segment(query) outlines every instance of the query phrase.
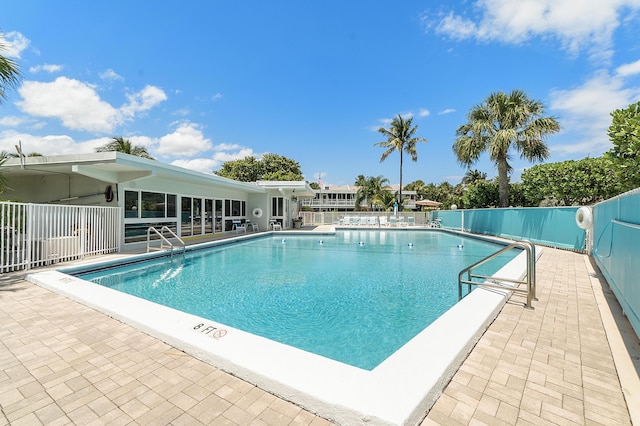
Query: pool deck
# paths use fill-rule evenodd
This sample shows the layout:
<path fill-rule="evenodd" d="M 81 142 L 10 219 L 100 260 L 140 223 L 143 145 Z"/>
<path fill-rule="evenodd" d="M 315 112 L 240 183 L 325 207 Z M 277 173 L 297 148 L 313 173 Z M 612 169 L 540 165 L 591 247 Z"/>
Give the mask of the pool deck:
<path fill-rule="evenodd" d="M 330 422 L 184 353 L 127 325 L 55 293 L 24 281 L 24 273 L 0 275 L 0 425 L 69 424 L 97 424 L 326 425 Z M 465 361 L 421 424 L 425 425 L 596 424 L 611 425 L 640 424 L 640 344 L 600 275 L 585 254 L 546 248 L 537 264 L 538 299 L 533 310 L 524 309 L 519 300 L 507 303 Z"/>

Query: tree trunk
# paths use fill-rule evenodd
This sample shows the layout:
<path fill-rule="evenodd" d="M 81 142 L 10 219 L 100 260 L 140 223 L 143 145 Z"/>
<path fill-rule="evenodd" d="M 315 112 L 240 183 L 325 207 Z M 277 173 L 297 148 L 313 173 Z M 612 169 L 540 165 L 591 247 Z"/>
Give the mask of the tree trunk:
<path fill-rule="evenodd" d="M 399 188 L 398 205 L 399 209 L 401 208 L 402 204 L 402 178 L 403 158 L 403 152 L 404 151 L 400 150 L 400 175 Z"/>
<path fill-rule="evenodd" d="M 508 171 L 508 167 L 506 157 L 504 158 L 498 158 L 497 161 L 498 174 L 499 194 L 499 207 L 509 207 L 509 190 Z"/>

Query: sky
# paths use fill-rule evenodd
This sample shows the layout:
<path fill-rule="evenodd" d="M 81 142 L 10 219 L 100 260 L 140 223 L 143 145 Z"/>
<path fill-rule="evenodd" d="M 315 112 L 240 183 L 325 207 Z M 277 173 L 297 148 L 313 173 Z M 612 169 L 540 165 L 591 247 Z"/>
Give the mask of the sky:
<path fill-rule="evenodd" d="M 380 0 L 320 1 L 141 1 L 119 0 L 75 1 L 25 0 L 4 2 L 0 16 L 0 54 L 19 63 L 23 80 L 0 106 L 0 149 L 14 153 L 19 142 L 24 153 L 55 155 L 93 152 L 117 136 L 145 147 L 156 160 L 211 174 L 226 161 L 273 153 L 298 161 L 307 181 L 335 185 L 352 185 L 358 175 L 386 177 L 392 184 L 399 182 L 400 154 L 394 153 L 381 163 L 382 148 L 373 145 L 386 139 L 378 131 L 399 114 L 418 125 L 416 135 L 428 140 L 417 145 L 418 161 L 404 157 L 403 185 L 419 179 L 426 183 L 459 183 L 466 171 L 452 152 L 456 129 L 466 123 L 469 110 L 495 92 L 519 89 L 545 105 L 545 114 L 557 118 L 563 130 L 547 138 L 551 162 L 599 156 L 612 147 L 607 134 L 612 112 L 640 101 L 640 0 L 480 0 L 384 1 Z M 513 181 L 518 181 L 523 170 L 533 165 L 512 152 Z M 473 167 L 494 178 L 498 172 L 485 153 Z"/>

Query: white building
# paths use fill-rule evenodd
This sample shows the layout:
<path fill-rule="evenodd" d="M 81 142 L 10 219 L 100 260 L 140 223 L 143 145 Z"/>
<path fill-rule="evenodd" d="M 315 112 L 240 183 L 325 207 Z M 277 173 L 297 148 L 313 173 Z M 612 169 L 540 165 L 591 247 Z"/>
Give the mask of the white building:
<path fill-rule="evenodd" d="M 11 158 L 0 167 L 0 171 L 7 179 L 7 186 L 1 199 L 34 203 L 122 207 L 122 241 L 126 244 L 146 240 L 147 228 L 166 226 L 183 238 L 202 236 L 232 231 L 236 223 L 256 222 L 260 230 L 268 230 L 273 222 L 280 223 L 283 229 L 291 228 L 300 208 L 299 203 L 305 198 L 313 198 L 315 194 L 306 182 L 288 182 L 266 181 L 251 183 L 240 182 L 214 175 L 189 170 L 157 161 L 116 152 L 101 152 L 88 154 Z"/>
<path fill-rule="evenodd" d="M 328 211 L 354 211 L 356 207 L 357 194 L 359 187 L 355 186 L 332 186 L 326 185 L 315 191 L 315 197 L 310 199 L 303 199 L 300 206 L 310 208 L 315 212 Z M 417 195 L 416 191 L 402 190 L 403 205 L 404 209 L 415 210 L 417 207 L 415 203 L 417 200 Z M 399 184 L 385 186 L 385 190 L 395 193 L 399 191 Z M 360 207 L 368 207 L 368 200 L 361 201 Z"/>

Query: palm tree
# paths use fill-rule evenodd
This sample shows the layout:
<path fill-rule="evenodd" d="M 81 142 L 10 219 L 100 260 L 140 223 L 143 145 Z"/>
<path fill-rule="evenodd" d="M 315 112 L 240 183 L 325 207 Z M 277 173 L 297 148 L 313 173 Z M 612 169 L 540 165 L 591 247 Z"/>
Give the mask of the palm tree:
<path fill-rule="evenodd" d="M 386 148 L 381 157 L 379 162 L 383 162 L 393 151 L 398 151 L 400 155 L 400 178 L 399 187 L 398 204 L 402 205 L 402 181 L 403 159 L 403 151 L 410 155 L 413 162 L 417 161 L 417 156 L 416 144 L 419 142 L 427 142 L 425 138 L 414 136 L 418 126 L 416 125 L 412 127 L 412 117 L 405 120 L 400 114 L 391 121 L 389 129 L 382 127 L 377 130 L 388 138 L 386 141 L 376 143 L 375 146 Z"/>
<path fill-rule="evenodd" d="M 465 174 L 461 182 L 464 185 L 471 185 L 476 183 L 477 182 L 486 180 L 487 176 L 487 174 L 476 169 L 473 170 L 469 169 Z"/>
<path fill-rule="evenodd" d="M 511 170 L 509 149 L 513 148 L 520 153 L 520 157 L 532 161 L 541 161 L 548 158 L 549 152 L 543 138 L 560 130 L 559 122 L 553 117 L 544 117 L 544 106 L 540 101 L 529 99 L 522 90 L 514 90 L 509 94 L 498 92 L 490 94 L 482 104 L 473 107 L 468 115 L 468 122 L 456 130 L 457 138 L 454 143 L 453 149 L 461 165 L 469 167 L 476 162 L 483 151 L 488 151 L 492 161 L 496 163 L 498 174 L 500 207 L 507 207 L 509 203 L 509 181 L 508 176 Z"/>
<path fill-rule="evenodd" d="M 382 207 L 384 211 L 391 211 L 396 200 L 396 194 L 386 190 L 382 190 L 373 197 L 372 201 L 373 203 Z"/>
<path fill-rule="evenodd" d="M 0 54 L 0 105 L 7 97 L 7 89 L 17 86 L 21 77 L 20 72 L 16 63 Z M 0 193 L 4 192 L 7 182 L 7 178 L 0 172 Z M 6 152 L 3 151 L 0 157 L 0 166 L 6 161 L 7 157 Z M 0 52 L 7 49 L 4 44 L 0 43 Z"/>
<path fill-rule="evenodd" d="M 154 158 L 150 156 L 148 152 L 145 147 L 137 145 L 132 145 L 129 140 L 122 137 L 114 137 L 112 141 L 105 145 L 96 149 L 96 152 L 104 152 L 115 151 L 133 155 L 153 160 Z"/>
<path fill-rule="evenodd" d="M 377 194 L 383 190 L 384 185 L 388 183 L 389 181 L 381 175 L 376 177 L 371 176 L 367 177 L 360 175 L 355 179 L 354 185 L 359 187 L 359 188 L 356 194 L 356 206 L 360 205 L 362 201 L 367 200 L 370 210 L 373 205 L 373 199 Z"/>
<path fill-rule="evenodd" d="M 16 63 L 10 59 L 0 55 L 0 103 L 7 98 L 7 89 L 17 86 L 21 77 L 19 69 Z M 5 45 L 0 43 L 0 52 L 6 49 Z"/>

